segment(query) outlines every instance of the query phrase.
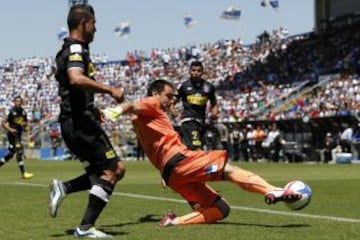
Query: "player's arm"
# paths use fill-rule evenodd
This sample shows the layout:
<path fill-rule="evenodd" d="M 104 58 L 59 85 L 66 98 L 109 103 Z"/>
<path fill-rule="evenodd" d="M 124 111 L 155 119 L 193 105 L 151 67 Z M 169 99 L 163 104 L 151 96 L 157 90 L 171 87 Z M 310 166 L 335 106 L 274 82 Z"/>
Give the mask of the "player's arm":
<path fill-rule="evenodd" d="M 98 82 L 95 81 L 84 75 L 83 70 L 80 68 L 71 68 L 68 70 L 68 74 L 69 80 L 71 85 L 75 87 L 94 91 L 94 92 L 110 94 L 116 101 L 121 102 L 123 99 L 123 92 L 121 89 L 115 88 L 105 84 Z"/>
<path fill-rule="evenodd" d="M 118 107 L 118 109 L 122 109 L 122 114 L 139 114 L 141 110 L 141 108 L 139 102 L 135 101 L 131 101 L 133 102 L 127 102 L 121 103 Z"/>
<path fill-rule="evenodd" d="M 2 127 L 8 131 L 8 132 L 12 133 L 16 133 L 17 131 L 17 130 L 11 127 L 10 127 L 9 123 L 7 119 L 4 119 L 1 123 Z"/>
<path fill-rule="evenodd" d="M 21 123 L 21 126 L 25 128 L 28 127 L 28 121 L 27 114 L 24 110 L 24 119 Z"/>
<path fill-rule="evenodd" d="M 211 111 L 211 115 L 213 118 L 217 118 L 219 114 L 219 108 L 217 104 L 216 103 L 213 107 L 212 105 Z"/>
<path fill-rule="evenodd" d="M 219 107 L 217 102 L 215 90 L 214 86 L 212 86 L 212 90 L 210 94 L 210 97 L 209 98 L 211 107 L 210 110 L 211 117 L 215 119 L 218 118 L 219 112 Z"/>
<path fill-rule="evenodd" d="M 131 102 L 124 102 L 115 107 L 107 108 L 101 111 L 103 112 L 104 118 L 113 122 L 116 122 L 122 114 L 139 114 L 141 110 L 141 107 L 139 103 L 140 102 L 134 101 Z"/>

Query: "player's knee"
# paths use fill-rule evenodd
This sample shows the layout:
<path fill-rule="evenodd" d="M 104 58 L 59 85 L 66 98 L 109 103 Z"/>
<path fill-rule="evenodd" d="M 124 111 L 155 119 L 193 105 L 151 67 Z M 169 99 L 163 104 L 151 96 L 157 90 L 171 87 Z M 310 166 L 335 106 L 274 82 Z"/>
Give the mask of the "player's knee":
<path fill-rule="evenodd" d="M 227 204 L 221 208 L 220 211 L 221 211 L 223 215 L 223 219 L 227 217 L 230 213 L 231 209 L 229 205 Z"/>
<path fill-rule="evenodd" d="M 104 170 L 102 173 L 103 178 L 115 185 L 116 183 L 124 177 L 125 173 L 125 165 L 122 161 L 118 160 L 120 161 L 113 161 L 109 168 Z"/>
<path fill-rule="evenodd" d="M 115 174 L 117 181 L 121 180 L 124 176 L 126 171 L 125 165 L 123 161 L 118 161 L 117 163 L 117 167 L 115 173 Z"/>
<path fill-rule="evenodd" d="M 230 206 L 224 198 L 220 198 L 220 199 L 216 201 L 214 205 L 219 209 L 223 216 L 223 219 L 227 217 L 229 214 L 231 210 Z"/>

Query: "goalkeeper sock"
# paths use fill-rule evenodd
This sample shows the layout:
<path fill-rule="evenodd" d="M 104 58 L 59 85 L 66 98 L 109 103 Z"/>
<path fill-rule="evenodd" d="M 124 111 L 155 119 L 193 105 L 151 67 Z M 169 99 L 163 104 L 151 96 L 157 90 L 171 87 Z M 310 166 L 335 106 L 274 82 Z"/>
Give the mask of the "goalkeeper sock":
<path fill-rule="evenodd" d="M 174 222 L 178 225 L 198 224 L 207 223 L 213 223 L 224 218 L 224 217 L 221 211 L 216 207 L 205 207 L 196 210 L 190 213 L 183 216 L 177 217 Z"/>

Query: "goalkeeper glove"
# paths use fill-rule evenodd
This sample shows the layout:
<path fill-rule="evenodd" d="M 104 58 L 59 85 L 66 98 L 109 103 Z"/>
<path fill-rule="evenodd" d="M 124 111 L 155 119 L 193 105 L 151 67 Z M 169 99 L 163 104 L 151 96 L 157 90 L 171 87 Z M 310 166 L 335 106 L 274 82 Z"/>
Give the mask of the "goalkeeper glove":
<path fill-rule="evenodd" d="M 111 107 L 107 108 L 102 111 L 105 117 L 105 119 L 110 120 L 112 122 L 116 122 L 120 117 L 123 112 L 123 108 L 120 106 L 116 106 L 118 107 Z"/>

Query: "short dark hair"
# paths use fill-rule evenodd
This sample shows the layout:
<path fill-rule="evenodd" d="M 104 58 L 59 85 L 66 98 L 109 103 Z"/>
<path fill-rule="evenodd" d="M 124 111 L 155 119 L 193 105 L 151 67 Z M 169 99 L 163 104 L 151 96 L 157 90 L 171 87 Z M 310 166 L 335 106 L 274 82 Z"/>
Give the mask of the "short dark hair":
<path fill-rule="evenodd" d="M 22 99 L 21 95 L 17 95 L 13 98 L 13 102 L 14 101 L 18 99 L 22 100 Z"/>
<path fill-rule="evenodd" d="M 76 28 L 83 18 L 87 20 L 95 18 L 95 14 L 94 10 L 92 6 L 87 4 L 76 4 L 71 7 L 68 14 L 67 21 L 69 31 Z"/>
<path fill-rule="evenodd" d="M 203 66 L 202 62 L 198 61 L 194 61 L 192 62 L 191 63 L 190 68 L 192 68 L 194 66 L 199 67 L 197 66 L 201 67 L 202 71 L 203 70 Z"/>
<path fill-rule="evenodd" d="M 165 80 L 162 79 L 156 80 L 151 83 L 150 84 L 148 87 L 147 96 L 152 96 L 154 91 L 157 91 L 155 92 L 160 93 L 165 90 L 164 89 L 166 85 L 174 89 L 174 86 L 169 82 Z"/>

